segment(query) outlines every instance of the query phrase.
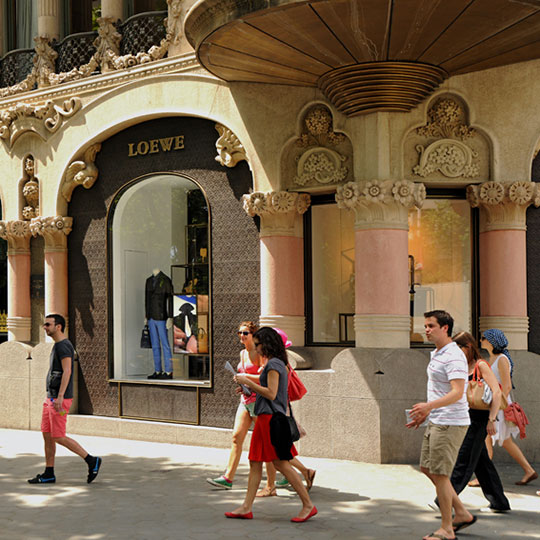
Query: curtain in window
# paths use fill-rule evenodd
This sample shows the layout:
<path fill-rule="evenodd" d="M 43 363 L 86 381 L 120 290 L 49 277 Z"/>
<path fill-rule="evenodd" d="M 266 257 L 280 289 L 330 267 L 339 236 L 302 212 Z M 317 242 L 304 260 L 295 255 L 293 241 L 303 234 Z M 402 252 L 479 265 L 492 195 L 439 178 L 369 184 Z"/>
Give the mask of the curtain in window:
<path fill-rule="evenodd" d="M 16 11 L 16 31 L 17 37 L 16 44 L 16 48 L 34 48 L 34 43 L 33 39 L 37 34 L 37 2 L 34 0 L 17 0 Z"/>

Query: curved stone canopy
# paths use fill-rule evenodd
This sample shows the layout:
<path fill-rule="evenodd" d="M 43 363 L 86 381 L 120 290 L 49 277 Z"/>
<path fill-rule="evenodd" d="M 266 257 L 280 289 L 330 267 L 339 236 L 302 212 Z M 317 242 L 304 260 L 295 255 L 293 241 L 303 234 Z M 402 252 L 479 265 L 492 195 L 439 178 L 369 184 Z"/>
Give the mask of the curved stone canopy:
<path fill-rule="evenodd" d="M 425 98 L 445 77 L 540 58 L 540 0 L 238 0 L 198 0 L 185 19 L 186 36 L 194 47 L 201 63 L 208 71 L 225 80 L 308 86 L 319 86 L 336 107 L 351 116 L 375 110 L 409 110 Z"/>

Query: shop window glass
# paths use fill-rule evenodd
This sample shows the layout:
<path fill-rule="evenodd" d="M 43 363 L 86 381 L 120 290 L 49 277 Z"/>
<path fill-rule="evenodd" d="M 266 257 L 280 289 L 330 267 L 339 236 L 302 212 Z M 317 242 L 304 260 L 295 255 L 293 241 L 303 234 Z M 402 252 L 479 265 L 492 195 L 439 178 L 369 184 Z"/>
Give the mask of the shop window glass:
<path fill-rule="evenodd" d="M 436 309 L 444 309 L 452 315 L 455 321 L 454 332 L 463 331 L 472 332 L 472 288 L 471 209 L 467 200 L 441 199 L 431 199 L 427 198 L 421 209 L 411 209 L 409 213 L 409 277 L 411 314 L 413 318 L 411 334 L 411 344 L 427 343 L 424 332 L 424 312 Z"/>
<path fill-rule="evenodd" d="M 194 181 L 180 175 L 160 174 L 145 177 L 125 188 L 114 199 L 109 216 L 112 290 L 113 344 L 113 377 L 117 380 L 184 383 L 207 383 L 210 379 L 210 355 L 211 341 L 209 273 L 209 215 L 207 202 L 203 193 Z M 168 339 L 160 339 L 160 364 L 155 364 L 153 350 L 140 348 L 141 336 L 146 314 L 156 331 L 152 345 L 158 344 L 157 335 Z M 170 378 L 147 379 L 155 372 L 173 370 Z M 165 361 L 168 346 L 173 360 L 170 365 Z M 164 321 L 170 314 L 173 324 L 169 329 Z"/>
<path fill-rule="evenodd" d="M 354 281 L 354 212 L 340 209 L 335 204 L 314 204 L 311 208 L 311 297 L 310 329 L 312 333 L 311 339 L 312 343 L 354 343 L 355 286 Z"/>

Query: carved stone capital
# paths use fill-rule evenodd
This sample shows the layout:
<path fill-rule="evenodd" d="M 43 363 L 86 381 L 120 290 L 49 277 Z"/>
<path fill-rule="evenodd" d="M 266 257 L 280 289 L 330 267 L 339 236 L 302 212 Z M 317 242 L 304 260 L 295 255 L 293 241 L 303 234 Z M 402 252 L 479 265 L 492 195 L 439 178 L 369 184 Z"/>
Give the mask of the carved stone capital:
<path fill-rule="evenodd" d="M 339 208 L 354 210 L 356 215 L 355 229 L 397 229 L 408 230 L 408 210 L 415 206 L 420 208 L 426 196 L 425 186 L 421 183 L 415 183 L 405 180 L 400 181 L 384 180 L 371 180 L 373 181 L 351 182 L 337 188 L 336 199 Z"/>
<path fill-rule="evenodd" d="M 13 254 L 30 254 L 30 239 L 32 235 L 30 229 L 29 222 L 22 220 L 16 220 L 14 221 L 0 221 L 0 237 L 8 242 L 8 255 Z"/>
<path fill-rule="evenodd" d="M 245 150 L 242 144 L 236 135 L 228 128 L 220 124 L 216 124 L 215 129 L 219 132 L 219 137 L 216 142 L 216 149 L 218 153 L 215 159 L 218 162 L 223 166 L 231 168 L 235 166 L 239 162 L 243 160 L 247 161 Z"/>
<path fill-rule="evenodd" d="M 260 236 L 292 236 L 299 237 L 303 236 L 300 216 L 306 212 L 310 204 L 310 196 L 307 194 L 283 191 L 271 192 L 255 192 L 242 196 L 243 207 L 247 214 L 253 217 L 257 215 L 261 217 L 261 227 Z"/>
<path fill-rule="evenodd" d="M 478 185 L 471 185 L 467 187 L 467 198 L 472 207 L 477 207 L 481 208 L 480 232 L 496 230 L 526 230 L 526 210 L 532 203 L 536 207 L 540 206 L 540 190 L 537 183 L 528 181 L 502 182 L 489 181 Z"/>
<path fill-rule="evenodd" d="M 62 195 L 67 202 L 71 201 L 73 191 L 77 186 L 81 185 L 88 190 L 93 186 L 98 176 L 99 172 L 94 163 L 97 154 L 101 148 L 101 143 L 96 143 L 88 148 L 84 153 L 83 160 L 75 160 L 68 166 L 65 179 L 62 188 Z"/>
<path fill-rule="evenodd" d="M 45 251 L 50 252 L 59 251 L 61 252 L 67 250 L 67 236 L 72 230 L 73 217 L 53 216 L 55 217 L 38 217 L 31 220 L 30 225 L 30 230 L 33 236 L 42 236 L 45 241 Z"/>

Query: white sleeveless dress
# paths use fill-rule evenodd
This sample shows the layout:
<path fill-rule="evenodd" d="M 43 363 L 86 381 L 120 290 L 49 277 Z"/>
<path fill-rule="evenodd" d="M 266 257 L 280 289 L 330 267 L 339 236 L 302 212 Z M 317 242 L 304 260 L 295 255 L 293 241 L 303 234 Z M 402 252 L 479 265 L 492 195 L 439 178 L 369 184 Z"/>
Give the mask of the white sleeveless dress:
<path fill-rule="evenodd" d="M 504 417 L 504 411 L 499 410 L 497 417 L 498 419 L 497 426 L 497 433 L 491 437 L 494 446 L 497 442 L 501 447 L 505 440 L 512 436 L 516 438 L 519 433 L 519 428 L 514 424 L 506 421 Z M 500 385 L 501 381 L 498 364 L 501 357 L 505 357 L 507 356 L 500 354 L 491 366 L 492 369 Z M 507 397 L 508 404 L 512 403 L 510 393 Z"/>

